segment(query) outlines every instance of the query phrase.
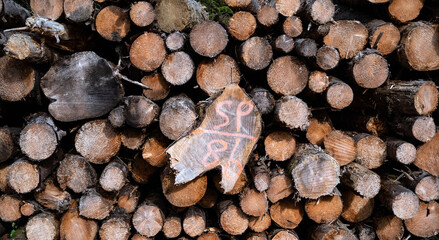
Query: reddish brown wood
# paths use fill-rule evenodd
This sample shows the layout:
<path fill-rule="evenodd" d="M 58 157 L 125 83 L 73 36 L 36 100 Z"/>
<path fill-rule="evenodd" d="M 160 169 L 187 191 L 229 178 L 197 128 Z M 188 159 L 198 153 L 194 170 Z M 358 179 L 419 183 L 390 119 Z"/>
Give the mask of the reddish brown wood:
<path fill-rule="evenodd" d="M 397 27 L 391 23 L 380 20 L 372 20 L 366 24 L 370 34 L 369 37 L 369 42 L 370 48 L 377 49 L 382 55 L 387 55 L 393 52 L 397 47 L 401 38 L 400 33 Z"/>
<path fill-rule="evenodd" d="M 182 229 L 182 225 L 180 217 L 179 217 L 175 215 L 169 215 L 164 221 L 162 231 L 166 238 L 174 238 L 178 237 L 181 233 Z"/>
<path fill-rule="evenodd" d="M 439 231 L 439 227 L 438 223 L 439 219 L 439 204 L 435 201 L 433 201 L 428 203 L 420 202 L 420 207 L 418 211 L 414 217 L 410 219 L 403 221 L 406 227 L 409 232 L 416 236 L 426 238 L 435 236 Z"/>
<path fill-rule="evenodd" d="M 289 17 L 295 14 L 299 9 L 301 5 L 301 1 L 299 0 L 291 0 L 293 1 L 285 0 L 276 0 L 276 5 L 275 5 L 278 12 L 284 16 Z"/>
<path fill-rule="evenodd" d="M 152 71 L 158 68 L 162 63 L 167 55 L 164 42 L 162 38 L 158 34 L 147 32 L 141 35 L 132 43 L 129 54 L 130 56 L 131 63 L 138 68 L 145 71 Z"/>
<path fill-rule="evenodd" d="M 33 190 L 37 187 L 39 183 L 40 175 L 39 170 L 37 165 L 23 159 L 18 159 L 12 164 L 8 167 L 6 174 L 6 179 L 8 186 L 12 188 L 16 192 L 22 194 L 31 192 Z"/>
<path fill-rule="evenodd" d="M 120 191 L 119 194 L 117 201 L 117 205 L 125 210 L 126 213 L 133 213 L 136 209 L 139 202 L 140 194 L 140 192 L 137 185 L 126 184 Z"/>
<path fill-rule="evenodd" d="M 32 239 L 36 240 L 41 239 L 54 240 L 59 238 L 59 221 L 54 214 L 48 212 L 44 212 L 30 218 L 25 227 L 26 235 L 27 239 L 31 240 Z"/>
<path fill-rule="evenodd" d="M 250 217 L 249 220 L 249 228 L 255 232 L 263 232 L 270 228 L 272 222 L 271 219 L 270 215 L 267 211 L 265 214 L 259 217 Z"/>
<path fill-rule="evenodd" d="M 56 20 L 62 15 L 63 11 L 63 1 L 61 0 L 31 0 L 29 3 L 33 13 L 38 16 L 45 17 L 49 19 Z"/>
<path fill-rule="evenodd" d="M 133 225 L 137 232 L 144 236 L 149 237 L 153 237 L 161 231 L 163 226 L 164 220 L 164 215 L 161 209 L 155 204 L 148 199 L 139 206 L 133 216 L 132 221 Z"/>
<path fill-rule="evenodd" d="M 64 4 L 63 5 L 65 17 L 69 20 L 76 23 L 80 23 L 88 21 L 92 18 L 92 15 L 94 10 L 93 5 L 93 1 L 89 0 L 64 0 Z"/>
<path fill-rule="evenodd" d="M 284 199 L 277 202 L 270 207 L 270 215 L 272 219 L 275 223 L 281 227 L 288 229 L 293 229 L 297 227 L 302 220 L 304 215 L 303 203 L 297 203 L 290 199 Z"/>
<path fill-rule="evenodd" d="M 368 35 L 368 31 L 364 25 L 357 21 L 347 20 L 341 20 L 332 25 L 331 24 L 328 34 L 324 38 L 324 43 L 329 46 L 332 46 L 338 49 L 341 59 L 350 59 L 356 54 L 363 49 L 367 42 Z"/>
<path fill-rule="evenodd" d="M 392 18 L 398 22 L 403 23 L 408 22 L 418 17 L 419 14 L 424 5 L 424 0 L 414 0 L 410 1 L 406 0 L 392 0 L 388 6 L 388 10 L 389 14 Z"/>
<path fill-rule="evenodd" d="M 195 206 L 190 206 L 192 207 L 189 207 L 185 214 L 185 216 L 183 220 L 183 229 L 185 233 L 191 237 L 195 237 L 201 235 L 206 227 L 206 213 L 201 209 Z"/>
<path fill-rule="evenodd" d="M 34 87 L 35 83 L 35 72 L 33 68 L 25 63 L 9 57 L 8 56 L 4 56 L 0 58 L 0 98 L 6 101 L 17 101 L 21 100 L 25 97 L 31 92 Z"/>
<path fill-rule="evenodd" d="M 16 196 L 4 194 L 3 193 L 0 197 L 0 219 L 5 222 L 13 222 L 19 220 L 22 216 L 21 212 L 20 211 L 20 206 L 21 200 Z"/>
<path fill-rule="evenodd" d="M 419 168 L 424 170 L 437 177 L 439 177 L 439 156 L 436 154 L 439 150 L 439 133 L 436 133 L 434 137 L 428 142 L 421 146 L 417 149 L 416 158 L 414 164 Z"/>
<path fill-rule="evenodd" d="M 329 105 L 333 108 L 341 110 L 347 107 L 353 102 L 354 98 L 354 94 L 352 89 L 349 85 L 337 78 L 331 76 L 330 78 L 329 76 L 329 85 L 326 92 L 326 100 Z"/>
<path fill-rule="evenodd" d="M 46 208 L 59 212 L 63 212 L 70 206 L 72 199 L 71 194 L 66 191 L 64 191 L 57 186 L 55 184 L 53 180 L 49 178 L 43 184 L 43 191 L 37 192 L 34 195 L 35 200 L 40 204 Z"/>
<path fill-rule="evenodd" d="M 231 200 L 227 200 L 219 203 L 218 205 L 219 215 L 219 221 L 221 228 L 229 234 L 234 235 L 240 235 L 245 232 L 248 227 L 248 223 L 249 223 L 247 215 L 244 214 L 238 206 L 234 205 Z"/>
<path fill-rule="evenodd" d="M 239 51 L 239 56 L 242 63 L 247 67 L 253 70 L 261 70 L 267 67 L 270 63 L 273 55 L 272 48 L 268 41 L 264 38 L 255 36 L 247 40 L 240 46 Z"/>
<path fill-rule="evenodd" d="M 277 23 L 279 19 L 279 14 L 277 10 L 274 6 L 267 5 L 263 5 L 257 12 L 257 19 L 260 24 L 265 27 L 269 27 Z"/>
<path fill-rule="evenodd" d="M 386 59 L 380 54 L 375 50 L 368 49 L 358 53 L 353 57 L 352 64 L 353 65 L 352 72 L 354 79 L 358 85 L 364 88 L 376 88 L 380 86 L 388 79 L 390 74 L 388 65 Z"/>
<path fill-rule="evenodd" d="M 337 67 L 340 60 L 340 55 L 338 51 L 335 47 L 331 46 L 324 45 L 317 50 L 316 57 L 316 62 L 319 67 L 324 70 L 329 70 L 334 68 Z"/>
<path fill-rule="evenodd" d="M 84 218 L 79 215 L 78 206 L 78 202 L 75 200 L 73 200 L 69 208 L 64 214 L 61 219 L 60 230 L 60 240 L 92 240 L 96 237 L 98 230 L 98 223 L 93 220 L 88 220 Z"/>
<path fill-rule="evenodd" d="M 100 11 L 96 17 L 96 30 L 101 36 L 107 40 L 112 41 L 121 41 L 129 33 L 130 29 L 130 20 L 128 14 L 122 9 L 116 6 L 109 6 L 104 8 Z"/>
<path fill-rule="evenodd" d="M 268 208 L 268 203 L 267 196 L 265 192 L 259 192 L 254 188 L 245 188 L 240 195 L 240 206 L 243 212 L 248 215 L 257 217 L 261 217 L 262 216 L 267 212 Z"/>
<path fill-rule="evenodd" d="M 366 219 L 371 216 L 374 208 L 374 198 L 366 198 L 358 194 L 351 190 L 342 191 L 343 209 L 341 216 L 347 221 L 357 223 L 355 222 L 360 222 Z"/>
<path fill-rule="evenodd" d="M 112 205 L 114 204 L 113 200 L 110 196 L 104 195 L 98 192 L 94 189 L 88 189 L 81 197 L 79 203 L 79 214 L 84 217 L 91 219 L 102 220 L 109 216 L 114 206 Z"/>
<path fill-rule="evenodd" d="M 61 188 L 65 190 L 67 188 L 71 189 L 73 192 L 78 193 L 84 192 L 88 188 L 94 186 L 96 183 L 96 179 L 97 175 L 94 169 L 86 159 L 78 155 L 67 154 L 60 164 L 57 170 L 57 181 Z"/>
<path fill-rule="evenodd" d="M 338 195 L 331 196 L 324 196 L 319 198 L 315 200 L 310 199 L 306 200 L 305 206 L 304 208 L 307 215 L 311 219 L 317 223 L 330 223 L 338 219 L 342 212 L 343 208 L 343 203 L 341 197 Z"/>
<path fill-rule="evenodd" d="M 324 143 L 324 139 L 326 135 L 330 133 L 332 131 L 331 122 L 326 119 L 321 119 L 313 118 L 312 120 L 311 118 L 309 125 L 306 130 L 306 137 L 308 141 L 312 144 L 317 145 L 321 145 Z"/>
<path fill-rule="evenodd" d="M 338 130 L 333 130 L 324 137 L 324 144 L 325 150 L 329 152 L 330 155 L 336 159 L 341 166 L 345 165 L 351 162 L 355 159 L 357 152 L 354 139 L 342 131 Z"/>
<path fill-rule="evenodd" d="M 170 83 L 166 81 L 166 80 L 161 73 L 156 72 L 145 75 L 141 80 L 142 83 L 150 88 L 151 89 L 144 89 L 143 91 L 143 95 L 149 99 L 155 101 L 161 100 L 165 99 L 168 95 L 170 91 Z"/>
<path fill-rule="evenodd" d="M 231 18 L 229 20 L 229 26 L 228 32 L 236 39 L 240 41 L 244 41 L 251 37 L 254 33 L 256 29 L 257 26 L 256 19 L 250 12 L 242 11 L 238 11 L 240 12 L 235 12 Z"/>
<path fill-rule="evenodd" d="M 286 18 L 283 24 L 283 31 L 287 36 L 292 37 L 297 37 L 301 34 L 303 30 L 302 23 L 301 19 L 295 16 L 291 16 L 291 17 Z"/>
<path fill-rule="evenodd" d="M 267 190 L 267 195 L 270 202 L 274 203 L 291 195 L 294 191 L 293 187 L 293 183 L 290 177 L 286 175 L 286 174 L 283 169 L 275 169 L 271 171 L 271 176 L 269 188 Z"/>

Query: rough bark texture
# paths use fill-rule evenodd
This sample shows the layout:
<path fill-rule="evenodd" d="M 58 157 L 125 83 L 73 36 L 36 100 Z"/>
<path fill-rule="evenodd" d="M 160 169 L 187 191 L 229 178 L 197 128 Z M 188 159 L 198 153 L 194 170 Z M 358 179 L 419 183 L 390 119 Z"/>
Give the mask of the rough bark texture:
<path fill-rule="evenodd" d="M 159 28 L 166 32 L 180 31 L 193 26 L 195 24 L 208 18 L 207 13 L 197 1 L 191 0 L 159 0 L 155 6 L 156 16 L 157 21 Z"/>
<path fill-rule="evenodd" d="M 376 196 L 379 192 L 381 187 L 381 183 L 380 176 L 374 172 L 359 164 L 355 163 L 351 163 L 342 168 L 342 172 L 341 183 L 344 185 L 349 187 L 357 192 L 357 193 L 366 198 L 372 198 Z"/>
<path fill-rule="evenodd" d="M 418 198 L 415 193 L 399 184 L 400 183 L 388 180 L 383 182 L 381 189 L 380 195 L 379 195 L 381 202 L 399 218 L 404 220 L 409 219 L 415 216 L 420 206 L 420 202 Z"/>

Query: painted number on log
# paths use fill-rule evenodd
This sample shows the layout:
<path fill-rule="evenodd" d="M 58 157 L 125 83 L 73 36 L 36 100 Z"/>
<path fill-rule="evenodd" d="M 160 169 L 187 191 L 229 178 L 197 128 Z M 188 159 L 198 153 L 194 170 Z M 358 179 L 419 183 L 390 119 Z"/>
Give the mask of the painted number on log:
<path fill-rule="evenodd" d="M 171 157 L 171 167 L 177 171 L 176 183 L 183 183 L 191 180 L 203 173 L 221 165 L 222 177 L 221 185 L 226 192 L 231 190 L 242 171 L 255 144 L 260 134 L 261 126 L 260 115 L 251 99 L 247 96 L 239 86 L 235 85 L 230 85 L 224 91 L 207 109 L 205 118 L 201 125 L 189 135 L 181 139 L 173 145 L 167 151 Z"/>

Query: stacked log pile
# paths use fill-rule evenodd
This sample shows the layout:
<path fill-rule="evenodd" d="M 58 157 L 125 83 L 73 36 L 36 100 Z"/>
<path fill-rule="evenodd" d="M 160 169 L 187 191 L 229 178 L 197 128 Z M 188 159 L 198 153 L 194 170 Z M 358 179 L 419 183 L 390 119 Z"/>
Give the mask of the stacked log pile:
<path fill-rule="evenodd" d="M 438 90 L 439 78 L 439 3 L 433 0 L 152 0 L 145 1 L 72 0 L 0 0 L 0 180 L 0 235 L 9 239 L 53 240 L 132 239 L 238 239 L 255 240 L 306 239 L 436 239 L 439 232 L 439 130 Z"/>

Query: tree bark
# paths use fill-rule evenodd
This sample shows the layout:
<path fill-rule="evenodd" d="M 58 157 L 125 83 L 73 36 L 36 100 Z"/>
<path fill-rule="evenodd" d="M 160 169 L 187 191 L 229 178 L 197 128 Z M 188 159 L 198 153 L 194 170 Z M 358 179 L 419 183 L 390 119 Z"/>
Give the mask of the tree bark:
<path fill-rule="evenodd" d="M 374 172 L 359 164 L 355 163 L 351 163 L 342 168 L 342 172 L 341 183 L 346 186 L 354 190 L 359 194 L 365 198 L 372 198 L 376 196 L 379 192 L 381 187 L 381 183 L 380 176 Z"/>

